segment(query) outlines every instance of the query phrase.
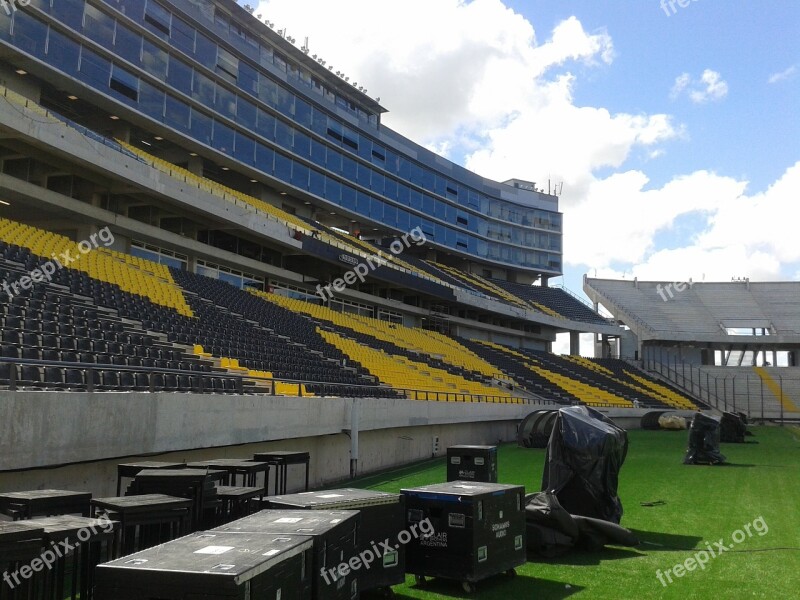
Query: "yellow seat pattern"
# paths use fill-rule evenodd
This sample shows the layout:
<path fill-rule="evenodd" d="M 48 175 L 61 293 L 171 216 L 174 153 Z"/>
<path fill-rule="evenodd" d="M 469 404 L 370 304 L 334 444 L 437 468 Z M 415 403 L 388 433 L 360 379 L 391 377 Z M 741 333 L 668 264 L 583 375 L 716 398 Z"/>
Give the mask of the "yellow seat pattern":
<path fill-rule="evenodd" d="M 587 405 L 598 406 L 633 407 L 633 402 L 587 383 L 578 381 L 572 378 L 550 370 L 538 364 L 537 360 L 523 354 L 505 346 L 485 341 L 473 340 L 496 350 L 501 351 L 520 359 L 527 368 L 572 395 L 578 398 Z"/>
<path fill-rule="evenodd" d="M 267 371 L 245 369 L 249 375 L 258 379 L 258 380 L 266 383 L 265 379 L 270 381 L 267 382 L 273 386 L 275 395 L 298 397 L 298 384 L 279 381 L 274 381 L 272 372 Z M 314 394 L 308 391 L 305 384 L 300 384 L 300 397 L 314 397 Z"/>
<path fill-rule="evenodd" d="M 369 347 L 352 339 L 346 338 L 336 333 L 317 328 L 317 332 L 328 342 L 347 355 L 349 359 L 359 363 L 381 382 L 396 389 L 407 390 L 406 396 L 413 399 L 466 402 L 479 401 L 514 403 L 522 403 L 524 399 L 512 397 L 508 390 L 487 386 L 478 382 L 470 381 L 440 369 L 433 368 L 425 363 L 413 361 L 403 356 L 393 355 Z"/>
<path fill-rule="evenodd" d="M 495 377 L 513 383 L 509 378 L 500 373 L 498 369 L 451 338 L 436 332 L 415 328 L 410 328 L 402 325 L 357 315 L 336 312 L 326 307 L 276 294 L 267 293 L 256 290 L 248 290 L 252 293 L 266 300 L 295 312 L 307 314 L 318 320 L 325 321 L 369 335 L 379 340 L 390 342 L 405 349 L 427 356 L 437 357 L 450 364 L 467 370 L 476 372 L 486 377 Z"/>
<path fill-rule="evenodd" d="M 81 271 L 95 279 L 116 285 L 124 291 L 145 297 L 155 303 L 176 310 L 180 315 L 193 316 L 181 289 L 175 282 L 167 266 L 101 247 L 82 253 L 78 244 L 64 236 L 2 218 L 0 218 L 0 238 L 8 243 L 24 247 L 40 257 L 67 261 L 67 255 L 74 260 L 67 266 L 72 269 Z"/>
<path fill-rule="evenodd" d="M 633 379 L 649 390 L 651 394 L 663 402 L 677 409 L 690 410 L 698 410 L 698 406 L 688 399 L 668 388 L 657 383 L 648 380 L 631 372 L 625 370 L 625 374 Z"/>

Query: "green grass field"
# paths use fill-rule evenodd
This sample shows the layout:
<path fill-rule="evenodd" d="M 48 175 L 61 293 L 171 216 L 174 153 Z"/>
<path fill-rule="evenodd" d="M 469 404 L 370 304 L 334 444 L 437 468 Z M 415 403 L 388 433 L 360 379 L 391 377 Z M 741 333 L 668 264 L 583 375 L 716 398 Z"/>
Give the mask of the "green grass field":
<path fill-rule="evenodd" d="M 722 599 L 757 598 L 781 599 L 800 598 L 800 428 L 753 427 L 747 444 L 722 444 L 721 450 L 731 464 L 724 466 L 683 466 L 682 461 L 687 439 L 687 432 L 629 431 L 629 453 L 621 472 L 619 494 L 624 507 L 622 525 L 634 531 L 643 543 L 637 548 L 608 548 L 598 553 L 573 553 L 552 560 L 532 560 L 518 569 L 516 579 L 503 575 L 479 583 L 477 592 L 469 597 L 455 581 L 433 580 L 419 587 L 409 575 L 405 585 L 393 587 L 397 597 L 431 600 L 456 597 L 505 600 L 534 598 L 538 600 L 574 598 L 623 599 L 658 598 L 718 598 Z M 499 449 L 499 481 L 524 485 L 527 491 L 539 491 L 545 451 L 506 445 Z M 351 486 L 394 492 L 406 487 L 445 481 L 445 459 L 439 459 L 356 481 Z M 694 555 L 721 540 L 733 548 L 677 579 L 662 585 L 656 575 Z M 663 505 L 643 508 L 640 503 L 661 500 Z M 749 524 L 750 536 L 743 528 Z"/>

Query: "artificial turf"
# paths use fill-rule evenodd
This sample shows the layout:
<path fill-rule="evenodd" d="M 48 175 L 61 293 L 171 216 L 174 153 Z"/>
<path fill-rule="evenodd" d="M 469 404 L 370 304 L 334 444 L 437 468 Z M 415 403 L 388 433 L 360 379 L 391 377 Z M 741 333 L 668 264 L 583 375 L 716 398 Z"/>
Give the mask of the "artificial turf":
<path fill-rule="evenodd" d="M 538 600 L 573 598 L 624 599 L 655 598 L 725 598 L 800 598 L 800 427 L 750 427 L 754 435 L 744 444 L 721 444 L 721 450 L 731 464 L 720 466 L 684 466 L 682 460 L 687 440 L 686 431 L 629 431 L 629 453 L 620 473 L 619 494 L 625 509 L 621 524 L 635 532 L 643 544 L 635 548 L 608 547 L 600 552 L 577 552 L 549 560 L 529 557 L 529 562 L 517 569 L 517 578 L 501 575 L 479 583 L 475 594 L 464 593 L 457 581 L 433 580 L 419 586 L 409 574 L 405 584 L 393 588 L 397 597 L 431 600 L 458 597 L 505 600 L 534 598 Z M 503 445 L 498 450 L 499 482 L 525 485 L 528 492 L 540 489 L 545 450 Z M 445 481 L 445 459 L 438 459 L 354 481 L 350 486 L 396 492 L 403 488 Z M 669 581 L 662 573 L 702 550 L 715 549 L 718 541 L 734 548 L 708 560 L 703 569 L 697 568 Z M 660 569 L 665 586 L 656 576 Z M 655 507 L 640 505 L 660 501 Z M 749 524 L 750 536 L 743 528 Z"/>

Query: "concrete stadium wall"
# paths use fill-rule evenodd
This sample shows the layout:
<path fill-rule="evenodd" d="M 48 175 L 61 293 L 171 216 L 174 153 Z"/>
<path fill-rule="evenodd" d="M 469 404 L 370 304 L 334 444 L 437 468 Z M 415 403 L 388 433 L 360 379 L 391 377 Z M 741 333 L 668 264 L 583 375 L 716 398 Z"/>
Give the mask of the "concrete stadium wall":
<path fill-rule="evenodd" d="M 274 450 L 302 450 L 311 452 L 310 479 L 312 487 L 346 479 L 350 476 L 351 431 L 357 429 L 359 475 L 442 455 L 450 444 L 467 443 L 494 443 L 514 440 L 518 421 L 537 406 L 504 404 L 421 402 L 398 399 L 305 398 L 260 396 L 230 396 L 157 393 L 109 393 L 15 392 L 2 391 L 0 399 L 0 463 L 0 491 L 45 488 L 90 490 L 96 497 L 116 494 L 116 464 L 146 457 L 150 460 L 191 461 L 225 457 L 251 458 L 255 452 Z M 289 489 L 299 489 L 302 469 L 291 468 Z M 439 440 L 438 453 L 433 446 L 435 437 Z"/>

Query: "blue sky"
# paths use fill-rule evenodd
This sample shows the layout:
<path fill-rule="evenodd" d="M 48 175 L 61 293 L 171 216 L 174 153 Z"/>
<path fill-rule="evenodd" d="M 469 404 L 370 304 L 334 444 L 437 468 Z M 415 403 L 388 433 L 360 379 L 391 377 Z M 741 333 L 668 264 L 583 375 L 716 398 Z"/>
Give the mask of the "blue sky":
<path fill-rule="evenodd" d="M 800 279 L 800 244 L 796 243 L 800 196 L 800 3 L 788 0 L 685 0 L 664 11 L 659 0 L 548 0 L 266 0 L 255 10 L 297 39 L 299 46 L 307 35 L 311 49 L 364 86 L 389 110 L 383 123 L 487 177 L 498 180 L 516 177 L 546 185 L 547 179 L 565 184 L 559 204 L 565 217 L 564 278 L 556 281 L 580 293 L 583 274 L 620 278 L 726 281 L 735 276 L 761 280 Z"/>

